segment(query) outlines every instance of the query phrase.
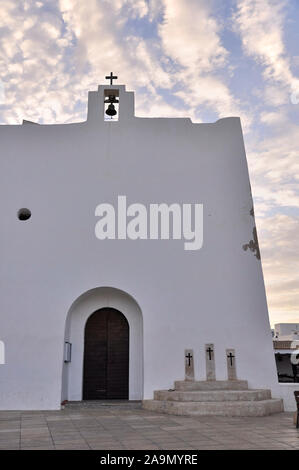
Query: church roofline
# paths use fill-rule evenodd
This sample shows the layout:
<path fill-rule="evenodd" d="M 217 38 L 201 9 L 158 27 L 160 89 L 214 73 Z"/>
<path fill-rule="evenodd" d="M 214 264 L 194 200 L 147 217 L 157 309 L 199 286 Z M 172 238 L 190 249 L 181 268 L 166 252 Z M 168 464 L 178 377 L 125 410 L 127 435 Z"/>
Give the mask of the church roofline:
<path fill-rule="evenodd" d="M 240 122 L 240 117 L 236 116 L 223 117 L 213 122 L 193 122 L 190 117 L 186 116 L 187 117 L 143 117 L 135 115 L 134 92 L 126 90 L 126 85 L 119 85 L 99 84 L 97 90 L 88 92 L 87 119 L 84 121 L 65 123 L 42 123 L 34 122 L 23 118 L 22 124 L 6 124 L 0 125 L 0 129 L 4 127 L 28 127 L 37 126 L 41 127 L 50 126 L 72 126 L 85 125 L 91 122 L 97 122 L 104 121 L 104 101 L 109 95 L 109 91 L 117 91 L 117 99 L 119 99 L 119 121 L 138 120 L 146 121 L 147 120 L 158 120 L 161 122 L 172 121 L 189 123 L 188 125 L 203 127 L 219 125 L 230 122 L 233 120 Z M 105 121 L 105 124 L 110 124 L 110 121 Z M 117 124 L 115 121 L 113 125 Z"/>

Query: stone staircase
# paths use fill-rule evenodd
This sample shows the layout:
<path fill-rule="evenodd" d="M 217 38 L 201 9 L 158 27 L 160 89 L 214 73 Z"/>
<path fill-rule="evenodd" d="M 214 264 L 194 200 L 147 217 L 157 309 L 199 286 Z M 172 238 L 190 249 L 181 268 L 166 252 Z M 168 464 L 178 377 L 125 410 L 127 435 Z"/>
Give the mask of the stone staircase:
<path fill-rule="evenodd" d="M 154 391 L 154 400 L 144 400 L 142 404 L 143 408 L 148 410 L 170 414 L 192 416 L 208 415 L 225 416 L 264 416 L 283 411 L 283 401 L 280 399 L 272 399 L 270 390 L 261 390 L 248 389 L 248 385 L 247 381 L 241 380 L 234 380 L 232 381 L 176 381 L 174 390 L 166 390 Z"/>

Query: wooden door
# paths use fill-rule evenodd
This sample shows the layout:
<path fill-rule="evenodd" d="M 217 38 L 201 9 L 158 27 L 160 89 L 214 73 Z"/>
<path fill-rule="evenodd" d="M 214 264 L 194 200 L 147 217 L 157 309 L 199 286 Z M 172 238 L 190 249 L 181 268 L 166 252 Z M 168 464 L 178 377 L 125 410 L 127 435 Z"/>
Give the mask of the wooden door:
<path fill-rule="evenodd" d="M 110 399 L 128 399 L 129 351 L 129 328 L 127 320 L 121 312 L 111 308 L 103 308 L 93 313 L 87 321 L 85 329 L 84 353 L 83 394 L 83 400 Z"/>

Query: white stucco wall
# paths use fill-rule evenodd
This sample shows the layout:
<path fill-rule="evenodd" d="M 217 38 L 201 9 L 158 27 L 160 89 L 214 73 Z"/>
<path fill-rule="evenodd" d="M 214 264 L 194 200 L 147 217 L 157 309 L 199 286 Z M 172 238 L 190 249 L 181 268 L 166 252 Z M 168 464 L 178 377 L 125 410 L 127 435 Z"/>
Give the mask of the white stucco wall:
<path fill-rule="evenodd" d="M 184 378 L 184 349 L 194 349 L 196 379 L 205 379 L 204 344 L 214 342 L 216 353 L 216 373 L 218 379 L 226 379 L 226 348 L 235 348 L 238 378 L 249 380 L 249 385 L 254 388 L 267 387 L 277 392 L 277 381 L 261 264 L 251 251 L 242 249 L 253 237 L 254 218 L 251 214 L 252 200 L 240 121 L 237 117 L 222 119 L 212 124 L 194 124 L 188 119 L 151 119 L 134 117 L 134 96 L 119 85 L 120 95 L 120 120 L 114 123 L 103 121 L 103 87 L 89 94 L 88 121 L 79 124 L 0 126 L 1 149 L 0 190 L 2 205 L 1 255 L 0 334 L 6 346 L 6 364 L 0 367 L 0 409 L 58 409 L 62 398 L 63 346 L 68 313 L 75 300 L 93 288 L 111 286 L 126 293 L 139 304 L 143 320 L 143 342 L 144 398 L 151 398 L 155 389 L 170 388 L 175 380 Z M 129 203 L 202 203 L 204 207 L 204 247 L 198 251 L 184 251 L 182 240 L 98 240 L 95 236 L 95 207 L 102 202 L 116 203 L 118 195 L 126 195 Z M 25 222 L 18 221 L 17 212 L 22 206 L 32 210 L 32 218 Z"/>

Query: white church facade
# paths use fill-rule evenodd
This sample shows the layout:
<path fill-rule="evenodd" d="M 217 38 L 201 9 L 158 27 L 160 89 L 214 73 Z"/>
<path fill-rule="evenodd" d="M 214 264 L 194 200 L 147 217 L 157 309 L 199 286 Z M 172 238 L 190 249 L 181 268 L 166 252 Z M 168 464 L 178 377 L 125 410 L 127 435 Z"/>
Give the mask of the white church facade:
<path fill-rule="evenodd" d="M 236 117 L 221 119 L 214 123 L 193 124 L 189 118 L 139 118 L 134 115 L 134 94 L 121 85 L 100 85 L 97 91 L 89 92 L 87 121 L 78 123 L 57 125 L 39 125 L 26 121 L 21 125 L 4 125 L 0 127 L 1 143 L 1 196 L 2 204 L 0 309 L 1 315 L 0 339 L 5 346 L 5 363 L 0 365 L 0 409 L 59 409 L 62 402 L 71 401 L 111 399 L 151 400 L 155 390 L 173 388 L 173 382 L 185 380 L 187 351 L 191 351 L 193 380 L 205 381 L 207 377 L 206 345 L 213 345 L 214 363 L 213 378 L 220 381 L 228 380 L 228 360 L 233 358 L 235 370 L 232 380 L 247 380 L 250 389 L 271 389 L 273 397 L 280 397 L 253 209 L 249 178 L 240 119 Z M 105 118 L 105 109 L 117 100 L 118 120 Z"/>

